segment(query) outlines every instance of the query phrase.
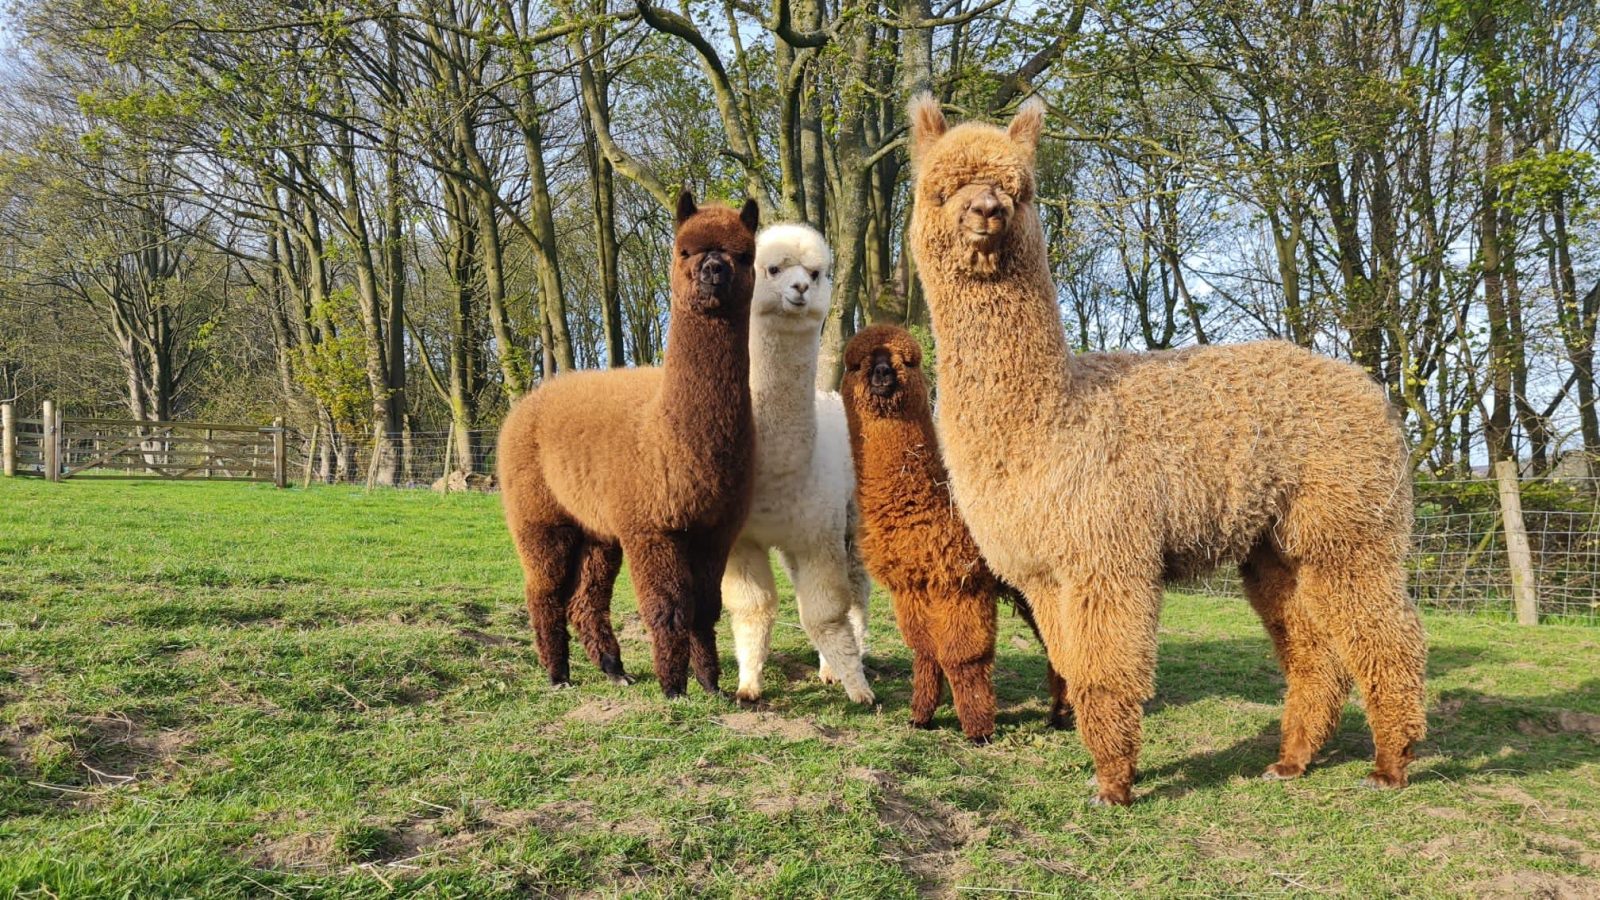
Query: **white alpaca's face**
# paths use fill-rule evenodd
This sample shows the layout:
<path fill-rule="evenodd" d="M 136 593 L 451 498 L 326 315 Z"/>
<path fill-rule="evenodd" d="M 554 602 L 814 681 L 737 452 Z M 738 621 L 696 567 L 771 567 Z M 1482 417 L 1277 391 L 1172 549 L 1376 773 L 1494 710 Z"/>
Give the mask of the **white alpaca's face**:
<path fill-rule="evenodd" d="M 828 261 L 823 253 L 809 252 L 810 248 L 804 248 L 758 245 L 756 264 L 757 271 L 752 313 L 773 324 L 794 330 L 819 329 L 828 311 L 831 299 L 831 284 L 827 270 Z"/>

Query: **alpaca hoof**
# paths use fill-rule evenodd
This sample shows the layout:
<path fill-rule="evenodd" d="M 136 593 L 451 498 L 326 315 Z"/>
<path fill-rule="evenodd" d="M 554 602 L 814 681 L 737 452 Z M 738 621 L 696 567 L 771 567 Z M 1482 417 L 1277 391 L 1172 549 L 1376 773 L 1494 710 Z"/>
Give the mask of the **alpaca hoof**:
<path fill-rule="evenodd" d="M 1372 771 L 1361 783 L 1362 787 L 1375 790 L 1392 790 L 1406 787 L 1407 779 L 1403 773 L 1397 776 L 1376 771 Z"/>
<path fill-rule="evenodd" d="M 619 686 L 632 686 L 637 680 L 633 677 L 621 672 L 615 673 L 608 673 L 607 678 L 611 684 Z"/>
<path fill-rule="evenodd" d="M 1131 792 L 1100 791 L 1091 796 L 1089 802 L 1091 806 L 1102 807 L 1125 806 L 1131 805 L 1132 799 Z"/>
<path fill-rule="evenodd" d="M 861 688 L 853 690 L 846 687 L 847 697 L 853 702 L 860 704 L 869 706 L 875 703 L 875 694 L 868 688 L 863 685 Z"/>
<path fill-rule="evenodd" d="M 671 689 L 663 689 L 664 698 L 670 701 L 678 701 L 685 700 L 687 696 L 685 690 L 681 688 L 673 688 Z"/>
<path fill-rule="evenodd" d="M 919 730 L 933 730 L 935 727 L 931 718 L 923 720 L 913 719 L 910 722 L 910 727 Z"/>
<path fill-rule="evenodd" d="M 567 679 L 552 679 L 550 685 L 553 690 L 562 691 L 573 688 L 572 682 Z"/>
<path fill-rule="evenodd" d="M 1063 714 L 1059 713 L 1053 713 L 1048 722 L 1048 727 L 1054 730 L 1059 730 L 1068 731 L 1075 730 L 1075 718 L 1072 713 L 1068 712 Z"/>
<path fill-rule="evenodd" d="M 987 746 L 993 743 L 993 735 L 990 733 L 979 735 L 968 735 L 966 739 L 974 746 Z"/>
<path fill-rule="evenodd" d="M 753 706 L 759 705 L 761 701 L 761 691 L 757 688 L 745 688 L 741 687 L 734 693 L 734 698 L 740 705 Z"/>
<path fill-rule="evenodd" d="M 828 664 L 823 663 L 818 671 L 818 677 L 821 682 L 829 685 L 836 684 L 840 682 L 839 678 Z"/>
<path fill-rule="evenodd" d="M 1279 762 L 1271 765 L 1265 769 L 1260 777 L 1264 780 L 1271 781 L 1290 780 L 1300 777 L 1304 771 L 1304 766 L 1288 763 Z"/>

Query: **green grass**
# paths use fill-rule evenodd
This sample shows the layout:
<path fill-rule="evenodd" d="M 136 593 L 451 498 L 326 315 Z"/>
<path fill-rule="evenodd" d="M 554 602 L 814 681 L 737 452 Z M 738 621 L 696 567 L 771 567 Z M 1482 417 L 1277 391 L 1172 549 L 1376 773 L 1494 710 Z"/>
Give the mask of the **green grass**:
<path fill-rule="evenodd" d="M 872 658 L 881 709 L 860 710 L 814 678 L 815 662 L 786 597 L 768 673 L 769 711 L 755 714 L 701 695 L 668 704 L 650 677 L 629 688 L 609 686 L 578 653 L 573 690 L 552 691 L 538 668 L 520 602 L 520 576 L 493 497 L 196 483 L 68 482 L 0 480 L 0 896 L 521 896 L 960 897 L 1297 893 L 1458 895 L 1499 891 L 1572 895 L 1600 890 L 1600 630 L 1563 625 L 1527 629 L 1476 618 L 1429 616 L 1431 732 L 1405 792 L 1361 791 L 1371 745 L 1357 704 L 1307 778 L 1281 785 L 1254 778 L 1274 758 L 1282 683 L 1261 630 L 1243 602 L 1172 596 L 1164 614 L 1157 698 L 1149 705 L 1138 804 L 1114 811 L 1086 806 L 1089 760 L 1076 735 L 1046 730 L 1042 656 L 1012 617 L 1004 617 L 997 671 L 1002 727 L 994 746 L 967 747 L 946 707 L 932 733 L 907 728 L 909 660 L 882 595 L 874 599 Z M 630 671 L 648 677 L 648 648 L 625 577 L 613 605 Z M 732 684 L 732 649 L 724 627 L 725 683 Z"/>

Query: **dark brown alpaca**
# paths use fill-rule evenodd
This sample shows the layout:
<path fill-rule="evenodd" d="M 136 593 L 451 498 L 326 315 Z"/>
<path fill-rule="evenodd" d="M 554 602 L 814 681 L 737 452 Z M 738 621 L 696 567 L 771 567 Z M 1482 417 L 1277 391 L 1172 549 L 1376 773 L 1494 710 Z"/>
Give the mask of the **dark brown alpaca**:
<path fill-rule="evenodd" d="M 879 324 L 859 332 L 846 347 L 843 393 L 856 475 L 856 494 L 862 517 L 860 545 L 871 575 L 890 590 L 897 623 L 913 655 L 912 725 L 928 729 L 942 694 L 942 679 L 948 679 L 963 733 L 975 743 L 987 742 L 994 731 L 995 700 L 992 675 L 996 635 L 996 597 L 1005 593 L 1037 635 L 1031 612 L 1019 595 L 1002 585 L 988 568 L 953 504 L 933 424 L 919 346 L 909 331 Z M 1047 663 L 1052 706 L 1051 727 L 1071 728 L 1073 715 L 1065 695 L 1065 683 Z"/>
<path fill-rule="evenodd" d="M 567 619 L 573 622 L 592 661 L 615 682 L 627 683 L 610 617 L 610 594 L 624 555 L 629 559 L 643 619 L 652 634 L 655 673 L 668 698 L 684 694 L 689 664 L 705 691 L 719 694 L 715 625 L 721 611 L 721 578 L 731 546 L 742 526 L 751 500 L 754 429 L 749 389 L 748 319 L 754 280 L 752 265 L 758 212 L 753 200 L 738 212 L 721 205 L 699 209 L 686 190 L 678 200 L 668 343 L 663 367 L 571 373 L 556 377 L 515 404 L 500 431 L 498 465 L 506 518 L 524 568 L 527 602 L 541 658 L 554 685 L 569 684 Z"/>

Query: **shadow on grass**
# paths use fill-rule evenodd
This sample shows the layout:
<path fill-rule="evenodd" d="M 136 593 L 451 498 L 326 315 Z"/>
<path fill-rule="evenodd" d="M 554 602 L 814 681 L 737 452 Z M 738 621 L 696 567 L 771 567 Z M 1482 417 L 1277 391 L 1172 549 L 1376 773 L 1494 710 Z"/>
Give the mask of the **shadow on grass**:
<path fill-rule="evenodd" d="M 1526 773 L 1567 770 L 1600 761 L 1600 679 L 1590 679 L 1574 690 L 1529 697 L 1502 697 L 1470 689 L 1452 689 L 1441 694 L 1429 713 L 1429 737 L 1417 748 L 1419 757 L 1433 757 L 1412 770 L 1413 782 L 1439 778 L 1462 781 L 1489 774 Z M 1150 793 L 1154 797 L 1172 798 L 1225 783 L 1238 776 L 1254 777 L 1277 759 L 1284 683 L 1265 634 L 1221 639 L 1164 639 L 1158 655 L 1157 695 L 1146 707 L 1147 713 L 1216 697 L 1278 708 L 1271 724 L 1223 749 L 1187 756 L 1144 773 L 1146 782 L 1166 782 Z M 997 722 L 1004 729 L 1042 724 L 1048 704 L 1043 651 L 999 653 L 996 664 Z M 1313 768 L 1353 761 L 1370 761 L 1374 750 L 1364 713 L 1348 705 L 1340 726 L 1319 755 Z M 1504 653 L 1485 647 L 1435 646 L 1429 650 L 1428 676 L 1431 681 L 1459 669 L 1505 662 Z M 906 702 L 909 692 L 896 686 L 879 692 L 888 709 Z M 940 714 L 954 716 L 947 706 Z"/>
<path fill-rule="evenodd" d="M 1410 770 L 1412 783 L 1438 779 L 1467 784 L 1488 775 L 1527 774 L 1568 770 L 1600 762 L 1600 716 L 1587 710 L 1600 709 L 1600 679 L 1591 679 L 1575 689 L 1541 696 L 1505 698 L 1465 688 L 1445 692 L 1429 711 L 1429 735 L 1416 750 L 1425 761 Z M 1237 776 L 1253 777 L 1276 760 L 1280 733 L 1280 719 L 1224 749 L 1187 757 L 1144 773 L 1149 782 L 1177 778 L 1152 790 L 1151 797 L 1176 798 L 1195 790 L 1218 786 Z M 1339 729 L 1314 761 L 1312 769 L 1354 761 L 1371 761 L 1373 749 L 1365 714 L 1347 707 Z"/>

